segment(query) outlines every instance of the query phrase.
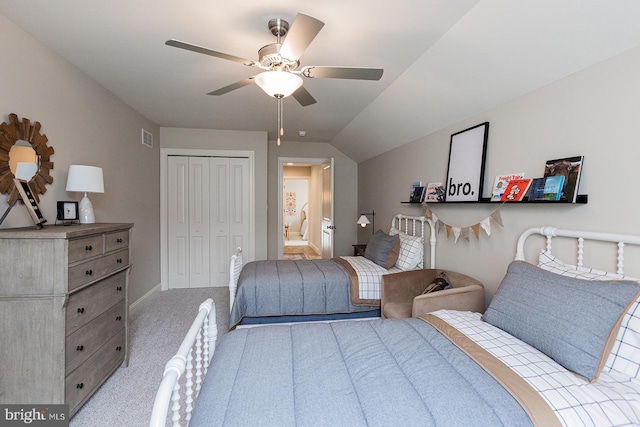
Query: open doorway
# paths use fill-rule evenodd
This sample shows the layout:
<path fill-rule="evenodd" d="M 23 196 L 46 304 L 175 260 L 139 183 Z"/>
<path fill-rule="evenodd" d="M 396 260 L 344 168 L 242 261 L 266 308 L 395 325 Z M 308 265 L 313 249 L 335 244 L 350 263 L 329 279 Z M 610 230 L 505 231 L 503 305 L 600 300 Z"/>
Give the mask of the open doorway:
<path fill-rule="evenodd" d="M 283 192 L 284 196 L 283 219 L 284 236 L 283 259 L 318 259 L 320 255 L 313 246 L 309 244 L 310 230 L 310 196 L 313 204 L 314 195 L 310 193 L 311 166 L 299 166 L 293 165 L 284 167 Z"/>
<path fill-rule="evenodd" d="M 279 236 L 279 259 L 319 259 L 323 257 L 324 247 L 326 238 L 322 230 L 325 217 L 323 201 L 327 196 L 323 192 L 323 176 L 333 171 L 326 171 L 326 163 L 331 159 L 280 158 L 280 201 L 282 208 L 279 213 L 279 223 L 283 229 Z"/>

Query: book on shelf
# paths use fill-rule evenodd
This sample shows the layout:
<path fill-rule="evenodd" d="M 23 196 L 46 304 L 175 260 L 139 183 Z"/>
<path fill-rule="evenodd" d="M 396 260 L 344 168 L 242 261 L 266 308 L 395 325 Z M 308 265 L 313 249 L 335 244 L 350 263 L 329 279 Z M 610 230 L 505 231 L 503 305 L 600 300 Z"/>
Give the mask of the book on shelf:
<path fill-rule="evenodd" d="M 425 202 L 440 202 L 444 201 L 445 190 L 442 182 L 436 182 L 434 183 L 428 183 L 425 190 Z"/>
<path fill-rule="evenodd" d="M 502 175 L 497 175 L 495 178 L 493 187 L 491 195 L 491 201 L 501 201 L 502 196 L 509 182 L 514 179 L 521 179 L 525 177 L 525 173 L 514 173 L 510 174 Z"/>
<path fill-rule="evenodd" d="M 536 201 L 543 200 L 545 181 L 546 179 L 543 177 L 536 178 L 532 178 L 531 184 L 528 191 L 527 196 L 527 200 L 532 201 Z"/>
<path fill-rule="evenodd" d="M 563 176 L 564 178 L 560 196 L 558 200 L 575 203 L 577 199 L 579 184 L 584 161 L 584 156 L 573 156 L 564 158 L 549 160 L 546 161 L 545 166 L 544 177 L 555 176 Z"/>
<path fill-rule="evenodd" d="M 531 178 L 523 178 L 521 179 L 513 179 L 509 181 L 501 197 L 500 201 L 513 202 L 518 202 L 523 200 L 531 184 L 532 180 Z"/>
<path fill-rule="evenodd" d="M 563 187 L 565 179 L 564 175 L 558 175 L 554 176 L 546 176 L 545 181 L 543 196 L 543 200 L 554 200 L 556 201 L 561 200 L 562 192 Z"/>
<path fill-rule="evenodd" d="M 425 189 L 425 187 L 418 187 L 414 188 L 413 193 L 411 196 L 410 202 L 413 203 L 422 203 L 424 199 Z"/>
<path fill-rule="evenodd" d="M 411 187 L 409 195 L 410 200 L 412 199 L 416 188 L 421 187 L 423 186 L 422 181 L 416 181 L 411 183 Z"/>

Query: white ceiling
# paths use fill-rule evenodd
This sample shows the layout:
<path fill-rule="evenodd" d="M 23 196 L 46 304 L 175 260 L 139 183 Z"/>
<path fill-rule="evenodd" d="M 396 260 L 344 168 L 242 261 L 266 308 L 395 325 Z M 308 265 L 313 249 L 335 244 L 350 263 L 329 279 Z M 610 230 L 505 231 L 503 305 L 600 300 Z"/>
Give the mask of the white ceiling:
<path fill-rule="evenodd" d="M 398 0 L 390 1 L 350 0 L 301 1 L 291 0 L 121 0 L 99 1 L 57 0 L 0 0 L 0 12 L 73 64 L 147 118 L 161 126 L 268 131 L 270 140 L 275 140 L 276 102 L 253 84 L 218 97 L 205 95 L 211 91 L 256 74 L 256 68 L 167 46 L 163 42 L 173 38 L 245 58 L 257 60 L 257 49 L 276 40 L 267 30 L 268 20 L 281 17 L 292 23 L 296 12 L 303 12 L 326 23 L 301 59 L 301 65 L 376 67 L 385 68 L 381 81 L 305 79 L 304 86 L 317 100 L 316 104 L 302 108 L 292 97 L 285 100 L 284 113 L 285 140 L 301 140 L 296 131 L 307 130 L 306 141 L 327 142 L 359 162 L 422 137 L 476 113 L 501 104 L 640 44 L 640 2 L 636 0 Z"/>

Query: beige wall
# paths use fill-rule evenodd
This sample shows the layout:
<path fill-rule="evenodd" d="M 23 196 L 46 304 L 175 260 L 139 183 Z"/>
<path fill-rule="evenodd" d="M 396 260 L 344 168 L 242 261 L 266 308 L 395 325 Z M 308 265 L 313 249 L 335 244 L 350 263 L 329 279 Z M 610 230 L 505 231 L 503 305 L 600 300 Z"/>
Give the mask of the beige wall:
<path fill-rule="evenodd" d="M 232 151 L 250 151 L 254 152 L 255 176 L 255 259 L 266 259 L 267 249 L 267 243 L 266 239 L 267 233 L 267 175 L 266 171 L 267 157 L 267 132 L 261 132 L 198 129 L 176 128 L 168 128 L 162 127 L 160 131 L 161 141 L 161 148 L 198 149 Z"/>
<path fill-rule="evenodd" d="M 40 206 L 49 224 L 54 224 L 56 217 L 56 202 L 63 200 L 80 200 L 82 194 L 65 192 L 68 167 L 72 164 L 82 164 L 103 167 L 105 194 L 90 194 L 98 222 L 130 222 L 135 224 L 133 231 L 130 300 L 135 301 L 160 282 L 159 250 L 159 128 L 139 114 L 31 36 L 0 14 L 0 36 L 3 59 L 0 69 L 0 120 L 7 122 L 10 112 L 40 123 L 55 153 L 50 159 L 54 162 L 53 183 L 41 198 Z M 16 205 L 0 227 L 4 228 L 34 225 L 23 206 Z M 141 127 L 154 134 L 155 148 L 147 148 L 141 144 Z M 3 195 L 0 202 L 0 212 L 4 212 L 7 206 L 6 199 Z"/>
<path fill-rule="evenodd" d="M 495 209 L 499 207 L 505 228 L 493 227 L 491 236 L 481 235 L 480 240 L 471 237 L 470 242 L 447 240 L 446 234 L 440 234 L 437 255 L 438 266 L 455 270 L 475 277 L 484 283 L 490 296 L 494 293 L 514 253 L 518 234 L 530 226 L 552 225 L 564 228 L 640 234 L 637 211 L 640 205 L 635 187 L 639 181 L 640 129 L 637 123 L 640 116 L 640 47 L 625 53 L 506 104 L 482 113 L 404 146 L 359 164 L 358 179 L 359 211 L 376 210 L 376 224 L 388 224 L 393 214 L 399 212 L 421 215 L 425 208 L 400 203 L 408 199 L 408 190 L 412 181 L 446 181 L 450 134 L 486 121 L 490 122 L 484 193 L 489 195 L 495 174 L 525 171 L 528 177 L 542 176 L 545 160 L 576 155 L 586 156 L 579 192 L 590 196 L 587 205 L 557 205 L 433 204 L 432 209 L 444 222 L 461 227 L 472 225 L 487 217 Z M 640 277 L 640 263 L 627 265 L 627 273 Z M 359 232 L 360 241 L 366 241 L 366 232 Z M 614 262 L 613 253 L 608 261 Z"/>
<path fill-rule="evenodd" d="M 334 223 L 337 228 L 334 234 L 334 255 L 349 255 L 353 253 L 351 245 L 355 243 L 357 214 L 357 183 L 358 167 L 356 163 L 334 147 L 326 143 L 302 142 L 283 142 L 281 146 L 277 146 L 275 142 L 269 142 L 268 161 L 268 179 L 269 183 L 268 200 L 268 205 L 278 207 L 278 188 L 281 184 L 278 179 L 279 158 L 310 158 L 315 159 L 334 158 L 334 187 Z M 269 242 L 268 259 L 277 259 L 278 251 L 277 243 L 278 235 L 282 228 L 278 221 L 278 209 L 269 209 L 268 216 L 268 238 Z M 313 189 L 316 184 L 312 179 L 310 184 Z M 310 241 L 315 240 L 317 236 L 310 236 Z"/>

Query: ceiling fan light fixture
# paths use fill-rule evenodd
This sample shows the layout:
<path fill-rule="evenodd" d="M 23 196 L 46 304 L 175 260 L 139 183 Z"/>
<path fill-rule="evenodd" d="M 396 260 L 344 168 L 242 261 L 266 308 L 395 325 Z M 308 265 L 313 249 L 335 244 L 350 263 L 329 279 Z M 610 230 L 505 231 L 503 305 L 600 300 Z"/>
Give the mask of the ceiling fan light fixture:
<path fill-rule="evenodd" d="M 278 98 L 282 98 L 287 97 L 294 93 L 303 83 L 302 78 L 295 74 L 284 71 L 265 71 L 255 76 L 254 80 L 261 89 L 270 96 Z"/>

